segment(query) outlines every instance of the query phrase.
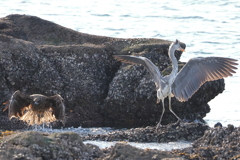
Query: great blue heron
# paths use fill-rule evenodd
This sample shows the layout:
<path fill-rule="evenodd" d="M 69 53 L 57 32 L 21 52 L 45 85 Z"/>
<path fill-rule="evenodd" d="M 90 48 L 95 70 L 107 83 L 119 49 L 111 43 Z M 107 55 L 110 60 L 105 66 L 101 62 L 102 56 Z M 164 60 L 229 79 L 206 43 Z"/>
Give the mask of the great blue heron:
<path fill-rule="evenodd" d="M 172 70 L 171 74 L 164 77 L 161 74 L 157 66 L 156 66 L 148 59 L 144 57 L 131 56 L 127 55 L 115 55 L 114 58 L 123 62 L 143 65 L 149 72 L 153 79 L 155 83 L 157 92 L 157 104 L 162 100 L 163 111 L 162 112 L 159 123 L 157 125 L 157 129 L 160 127 L 162 118 L 165 111 L 164 103 L 164 99 L 168 96 L 169 100 L 169 110 L 176 116 L 179 121 L 180 119 L 173 111 L 171 107 L 171 96 L 175 96 L 180 102 L 187 101 L 205 82 L 210 81 L 221 79 L 224 77 L 232 76 L 232 73 L 235 73 L 234 69 L 238 69 L 234 66 L 239 64 L 235 63 L 238 60 L 234 59 L 221 57 L 198 57 L 190 59 L 178 73 L 178 63 L 176 58 L 174 54 L 175 50 L 186 51 L 180 46 L 180 42 L 177 40 L 171 44 L 169 48 L 168 54 L 172 62 Z"/>
<path fill-rule="evenodd" d="M 26 95 L 18 90 L 19 91 L 15 91 L 11 97 L 11 98 L 7 107 L 8 107 L 8 115 L 9 119 L 13 118 L 14 117 L 18 117 L 19 119 L 24 121 L 31 125 L 39 125 L 39 124 L 52 122 L 57 120 L 61 120 L 64 126 L 65 124 L 65 107 L 63 102 L 63 98 L 59 95 L 56 95 L 48 97 L 43 95 L 39 94 Z"/>

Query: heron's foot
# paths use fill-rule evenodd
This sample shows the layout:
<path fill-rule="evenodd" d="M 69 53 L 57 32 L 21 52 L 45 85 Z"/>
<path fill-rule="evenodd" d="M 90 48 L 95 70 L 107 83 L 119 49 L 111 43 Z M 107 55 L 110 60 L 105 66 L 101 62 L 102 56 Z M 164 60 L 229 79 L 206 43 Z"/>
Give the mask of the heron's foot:
<path fill-rule="evenodd" d="M 158 123 L 156 127 L 156 131 L 157 130 L 161 127 L 163 126 L 159 123 Z"/>
<path fill-rule="evenodd" d="M 176 124 L 185 123 L 183 122 L 185 121 L 179 118 L 177 121 L 177 122 L 174 123 Z"/>
<path fill-rule="evenodd" d="M 185 121 L 179 118 L 177 121 L 177 123 L 180 123 Z"/>

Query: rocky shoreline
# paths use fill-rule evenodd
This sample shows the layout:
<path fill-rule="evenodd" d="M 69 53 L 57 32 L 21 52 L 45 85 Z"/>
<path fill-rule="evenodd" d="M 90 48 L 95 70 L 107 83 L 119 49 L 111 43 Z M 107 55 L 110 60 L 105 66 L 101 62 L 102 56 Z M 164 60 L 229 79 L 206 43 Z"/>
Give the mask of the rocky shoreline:
<path fill-rule="evenodd" d="M 167 125 L 165 126 L 161 126 L 161 128 L 157 130 L 155 126 L 150 126 L 143 128 L 134 128 L 122 131 L 117 131 L 105 134 L 95 135 L 90 135 L 82 137 L 83 140 L 92 140 L 113 141 L 118 141 L 139 142 L 147 142 L 145 143 L 154 142 L 160 143 L 163 142 L 186 141 L 193 141 L 203 136 L 205 130 L 209 129 L 209 126 L 203 124 L 197 123 L 175 122 L 177 123 Z"/>
<path fill-rule="evenodd" d="M 27 124 L 17 119 L 9 120 L 7 112 L 0 112 L 0 131 L 11 130 L 16 131 L 11 135 L 2 137 L 0 141 L 0 159 L 9 159 L 22 160 L 29 159 L 34 160 L 67 159 L 71 160 L 76 159 L 104 159 L 108 160 L 117 159 L 192 159 L 240 159 L 240 127 L 228 126 L 211 128 L 203 123 L 194 123 L 194 121 L 204 122 L 203 118 L 211 111 L 208 102 L 224 91 L 224 79 L 205 83 L 187 102 L 182 103 L 173 98 L 172 105 L 174 111 L 183 121 L 179 122 L 170 111 L 166 110 L 162 122 L 163 126 L 157 132 L 154 127 L 159 120 L 162 110 L 161 104 L 156 104 L 156 88 L 148 73 L 142 66 L 123 64 L 114 59 L 112 55 L 138 55 L 147 57 L 157 66 L 163 74 L 168 74 L 171 69 L 171 62 L 168 56 L 168 49 L 171 42 L 162 39 L 132 38 L 125 39 L 91 35 L 75 31 L 34 16 L 22 15 L 10 15 L 0 19 L 0 110 L 4 110 L 4 102 L 8 101 L 13 93 L 18 90 L 27 94 L 42 94 L 48 96 L 59 94 L 63 97 L 66 108 L 66 122 L 65 127 L 108 127 L 133 128 L 123 131 L 116 131 L 109 134 L 81 136 L 76 133 L 70 132 L 49 134 L 35 131 L 18 132 L 19 129 L 28 128 Z M 169 142 L 182 140 L 194 142 L 192 147 L 170 151 L 162 151 L 147 149 L 139 149 L 124 143 L 119 143 L 112 147 L 105 149 L 89 144 L 84 145 L 83 140 L 127 141 L 140 142 Z M 62 127 L 61 123 L 53 121 L 52 126 L 58 128 Z M 182 52 L 178 51 L 174 54 L 179 61 Z M 186 47 L 185 43 L 181 43 L 182 48 Z M 183 66 L 184 62 L 179 62 L 179 66 Z M 167 106 L 168 100 L 164 104 Z"/>
<path fill-rule="evenodd" d="M 106 134 L 82 136 L 74 132 L 54 133 L 46 133 L 35 131 L 29 131 L 12 133 L 12 135 L 4 136 L 0 141 L 0 159 L 19 159 L 24 160 L 30 159 L 34 160 L 57 159 L 74 159 L 97 160 L 132 159 L 136 160 L 141 159 L 175 159 L 192 159 L 196 160 L 203 159 L 214 159 L 212 160 L 229 159 L 236 160 L 240 158 L 240 127 L 234 127 L 233 125 L 229 125 L 226 127 L 219 127 L 211 128 L 204 124 L 194 123 L 179 122 L 174 124 L 170 124 L 163 127 L 156 131 L 155 127 L 134 128 L 123 131 L 117 131 Z M 192 147 L 181 149 L 177 149 L 170 151 L 161 151 L 154 149 L 141 149 L 131 146 L 126 142 L 167 142 L 180 141 L 178 140 L 192 141 Z M 117 141 L 120 141 L 113 146 L 108 148 L 102 149 L 95 145 L 82 143 L 85 140 Z"/>
<path fill-rule="evenodd" d="M 152 126 L 156 125 L 162 112 L 162 104 L 156 104 L 156 88 L 154 83 L 146 70 L 143 66 L 125 64 L 117 61 L 113 57 L 113 55 L 123 54 L 124 55 L 138 55 L 147 57 L 155 64 L 159 67 L 163 74 L 168 74 L 171 66 L 171 62 L 168 56 L 168 49 L 171 42 L 162 39 L 142 38 L 123 39 L 92 35 L 75 31 L 37 17 L 24 15 L 10 15 L 0 19 L 0 98 L 0 105 L 8 101 L 13 93 L 18 90 L 28 95 L 35 94 L 40 94 L 50 96 L 60 94 L 64 101 L 67 116 L 66 120 L 65 127 L 77 126 L 88 127 L 109 127 L 130 128 Z M 180 118 L 190 122 L 196 120 L 204 122 L 203 119 L 210 110 L 208 102 L 224 90 L 224 79 L 205 83 L 187 102 L 182 103 L 172 97 L 172 107 L 174 111 Z M 5 130 L 11 130 L 27 128 L 27 125 L 16 119 L 9 122 L 7 116 L 7 112 L 0 112 L 0 129 Z M 165 124 L 173 123 L 177 121 L 176 117 L 167 108 L 161 124 Z M 182 53 L 181 51 L 176 51 L 175 56 L 179 60 Z M 55 123 L 50 124 L 55 127 L 61 127 L 62 123 Z M 1 105 L 0 108 L 2 111 L 7 106 Z M 165 106 L 168 106 L 168 100 L 165 100 Z M 182 47 L 185 48 L 185 44 L 181 43 Z M 181 66 L 185 63 L 178 63 Z"/>

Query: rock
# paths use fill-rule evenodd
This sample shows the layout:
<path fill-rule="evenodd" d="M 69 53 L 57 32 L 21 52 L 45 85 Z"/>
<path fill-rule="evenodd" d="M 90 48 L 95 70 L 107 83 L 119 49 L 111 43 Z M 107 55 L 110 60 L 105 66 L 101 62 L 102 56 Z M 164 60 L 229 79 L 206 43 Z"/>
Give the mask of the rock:
<path fill-rule="evenodd" d="M 214 128 L 218 127 L 222 128 L 222 124 L 219 122 L 217 122 L 214 126 Z"/>
<path fill-rule="evenodd" d="M 14 91 L 19 90 L 27 94 L 42 94 L 48 96 L 59 94 L 63 97 L 66 108 L 67 119 L 65 127 L 77 127 L 81 126 L 86 127 L 96 126 L 129 127 L 135 127 L 152 125 L 156 125 L 162 112 L 161 104 L 156 104 L 156 91 L 154 83 L 145 69 L 141 66 L 122 64 L 113 59 L 112 55 L 119 54 L 129 54 L 145 56 L 154 62 L 159 68 L 162 71 L 171 64 L 167 54 L 168 48 L 171 42 L 159 39 L 147 39 L 143 38 L 127 39 L 114 38 L 85 34 L 63 27 L 51 22 L 33 16 L 19 15 L 10 15 L 0 19 L 0 104 L 6 102 Z M 219 80 L 204 84 L 201 88 L 188 102 L 180 103 L 174 97 L 172 101 L 172 107 L 176 114 L 181 118 L 190 121 L 198 120 L 203 122 L 203 118 L 211 110 L 207 103 L 224 90 L 224 80 Z M 7 117 L 7 112 L 1 112 L 0 115 L 0 129 L 17 129 L 27 127 L 27 125 L 19 121 L 11 122 L 7 119 L 1 117 Z M 173 114 L 167 110 L 163 118 L 163 125 L 177 120 Z M 55 127 L 61 127 L 61 123 L 55 122 L 51 124 Z M 177 59 L 181 57 L 181 52 L 175 52 Z M 165 100 L 165 105 L 168 106 L 168 100 Z M 6 107 L 2 105 L 0 109 L 2 110 Z M 182 43 L 184 49 L 186 45 Z"/>
<path fill-rule="evenodd" d="M 61 160 L 62 159 L 90 160 L 97 159 L 103 159 L 107 160 L 116 159 L 152 159 L 157 160 L 155 159 L 169 158 L 183 160 L 180 156 L 167 151 L 162 151 L 147 149 L 144 150 L 133 147 L 127 144 L 118 143 L 113 147 L 106 149 L 100 150 L 97 146 L 89 144 L 83 144 L 80 136 L 76 133 L 71 132 L 47 134 L 45 133 L 34 131 L 27 131 L 14 134 L 3 138 L 0 145 L 0 159 L 28 159 L 39 160 L 46 159 L 50 160 L 55 159 Z"/>
<path fill-rule="evenodd" d="M 206 130 L 203 136 L 193 142 L 193 147 L 180 150 L 176 151 L 188 159 L 194 156 L 197 159 L 216 159 L 214 160 L 221 159 L 239 159 L 240 155 L 240 147 L 239 143 L 240 131 L 240 127 L 235 127 L 232 125 L 228 125 L 228 127 L 222 127 L 210 128 Z"/>
<path fill-rule="evenodd" d="M 3 138 L 1 142 L 0 149 L 1 147 L 0 154 L 0 159 L 32 159 L 36 160 L 47 159 L 84 159 L 88 160 L 92 159 L 97 158 L 92 147 L 88 147 L 85 145 L 83 143 L 80 136 L 76 133 L 71 132 L 61 133 L 54 133 L 50 135 L 35 131 L 27 131 L 25 132 L 17 133 Z M 97 156 L 101 156 L 101 151 L 99 151 Z"/>
<path fill-rule="evenodd" d="M 111 141 L 118 141 L 139 142 L 143 142 L 147 143 L 154 142 L 159 142 L 159 143 L 163 142 L 184 141 L 192 141 L 196 140 L 204 135 L 204 132 L 210 128 L 206 125 L 205 125 L 198 123 L 191 123 L 177 122 L 179 123 L 170 124 L 160 127 L 160 129 L 156 130 L 156 127 L 134 128 L 126 130 L 120 131 L 116 131 L 105 134 L 94 135 L 90 135 L 82 137 L 83 140 L 92 140 Z"/>
<path fill-rule="evenodd" d="M 139 149 L 131 146 L 126 143 L 117 143 L 112 147 L 104 149 L 101 149 L 97 146 L 90 144 L 85 144 L 81 141 L 86 138 L 80 136 L 76 133 L 71 132 L 59 133 L 50 133 L 52 134 L 34 131 L 28 131 L 16 133 L 12 135 L 3 137 L 0 141 L 0 159 L 32 159 L 36 160 L 45 159 L 87 159 L 85 160 L 100 159 L 108 160 L 115 159 L 170 159 L 211 159 L 215 160 L 220 159 L 238 159 L 240 156 L 239 135 L 240 137 L 240 127 L 234 127 L 232 124 L 227 127 L 206 128 L 204 125 L 188 124 L 180 122 L 175 124 L 170 124 L 165 128 L 161 128 L 160 134 L 168 138 L 172 135 L 172 137 L 176 136 L 180 140 L 194 140 L 186 137 L 193 137 L 198 138 L 193 142 L 193 146 L 191 147 L 169 151 L 163 151 L 148 149 Z M 145 128 L 138 128 L 130 130 L 126 130 L 124 134 L 116 133 L 109 134 L 109 137 L 113 135 L 118 138 L 112 138 L 112 140 L 125 141 L 127 136 L 132 138 L 135 133 L 135 142 L 143 139 L 144 133 L 146 138 L 154 134 L 153 127 L 147 127 Z M 182 126 L 187 133 L 184 135 L 183 131 L 178 129 Z M 203 136 L 197 133 L 197 131 L 201 132 L 205 130 L 205 132 Z M 145 138 L 144 142 L 150 142 Z M 177 136 L 178 131 L 181 136 Z M 90 140 L 95 140 L 92 136 Z M 172 134 L 175 129 L 176 133 Z M 156 133 L 155 136 L 159 136 Z M 175 140 L 171 139 L 169 140 L 173 141 Z M 195 134 L 199 135 L 194 136 Z"/>
<path fill-rule="evenodd" d="M 124 160 L 141 160 L 139 159 L 145 160 L 143 159 L 150 160 L 184 160 L 179 155 L 171 153 L 171 152 L 164 151 L 160 151 L 148 149 L 139 149 L 130 145 L 121 143 L 117 143 L 113 148 L 110 153 L 110 155 L 102 159 L 107 160 L 117 160 L 115 159 Z"/>

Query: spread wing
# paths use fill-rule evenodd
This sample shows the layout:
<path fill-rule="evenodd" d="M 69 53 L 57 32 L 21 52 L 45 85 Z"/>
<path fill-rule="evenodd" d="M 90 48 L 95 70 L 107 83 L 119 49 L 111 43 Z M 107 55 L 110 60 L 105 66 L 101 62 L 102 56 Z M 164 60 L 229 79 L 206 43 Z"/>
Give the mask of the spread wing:
<path fill-rule="evenodd" d="M 65 106 L 63 102 L 64 101 L 62 97 L 59 95 L 55 95 L 50 97 L 49 98 L 48 96 L 47 101 L 50 105 L 52 109 L 52 113 L 56 118 L 57 119 L 62 121 L 63 125 L 65 125 Z"/>
<path fill-rule="evenodd" d="M 237 60 L 229 58 L 217 57 L 198 57 L 196 58 L 190 59 L 182 69 L 177 75 L 175 80 L 172 86 L 172 92 L 177 99 L 182 102 L 183 101 L 187 101 L 205 82 L 210 81 L 221 79 L 225 77 L 232 76 L 232 73 L 235 73 L 234 69 L 238 69 L 235 66 L 239 64 L 235 63 Z"/>
<path fill-rule="evenodd" d="M 22 117 L 24 114 L 25 109 L 30 105 L 31 99 L 30 97 L 24 94 L 18 90 L 19 91 L 15 91 L 11 97 L 8 108 L 8 116 L 11 120 L 12 117 Z"/>
<path fill-rule="evenodd" d="M 152 63 L 149 59 L 145 57 L 141 57 L 125 55 L 114 55 L 113 57 L 118 60 L 126 63 L 137 64 L 139 65 L 140 64 L 142 65 L 147 69 L 154 81 L 157 89 L 160 87 L 160 83 L 162 78 L 162 76 L 157 66 Z"/>

